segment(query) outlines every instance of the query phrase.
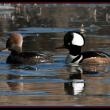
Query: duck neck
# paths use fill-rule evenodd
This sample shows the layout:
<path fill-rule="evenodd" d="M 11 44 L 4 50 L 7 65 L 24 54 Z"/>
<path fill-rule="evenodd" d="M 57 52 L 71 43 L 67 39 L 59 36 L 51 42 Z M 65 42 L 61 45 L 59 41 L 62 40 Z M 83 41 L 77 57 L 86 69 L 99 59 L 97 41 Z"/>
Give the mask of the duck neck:
<path fill-rule="evenodd" d="M 22 52 L 22 48 L 20 47 L 16 47 L 16 49 L 9 49 L 11 50 L 11 54 L 16 55 L 21 53 Z"/>
<path fill-rule="evenodd" d="M 66 62 L 65 60 L 66 64 L 72 63 L 79 64 L 79 63 L 82 59 L 81 51 L 81 47 L 79 46 L 73 46 L 73 44 L 71 48 L 69 48 L 69 54 L 66 58 Z"/>
<path fill-rule="evenodd" d="M 77 56 L 80 55 L 81 51 L 81 46 L 72 45 L 69 49 L 69 54 L 73 56 Z"/>

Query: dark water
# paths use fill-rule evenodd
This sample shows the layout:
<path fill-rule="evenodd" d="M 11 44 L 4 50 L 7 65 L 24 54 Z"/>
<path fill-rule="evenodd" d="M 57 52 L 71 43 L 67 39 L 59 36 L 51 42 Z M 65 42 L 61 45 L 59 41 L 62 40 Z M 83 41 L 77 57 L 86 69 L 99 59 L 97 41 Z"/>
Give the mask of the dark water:
<path fill-rule="evenodd" d="M 110 104 L 110 65 L 89 65 L 81 66 L 83 65 L 75 66 L 69 66 L 65 64 L 65 58 L 68 52 L 66 49 L 58 50 L 54 48 L 63 45 L 63 37 L 65 33 L 69 30 L 75 30 L 80 31 L 80 26 L 83 23 L 80 18 L 80 25 L 74 22 L 72 27 L 66 24 L 64 26 L 63 22 L 54 21 L 46 22 L 45 19 L 50 18 L 54 18 L 52 14 L 44 19 L 44 16 L 38 16 L 39 24 L 36 24 L 36 16 L 28 14 L 31 20 L 27 22 L 24 18 L 20 18 L 21 15 L 15 13 L 11 13 L 12 16 L 16 15 L 13 22 L 12 17 L 8 17 L 5 19 L 0 19 L 0 31 L 1 29 L 0 46 L 5 47 L 6 41 L 10 32 L 17 31 L 23 34 L 24 37 L 23 50 L 30 51 L 38 51 L 43 52 L 47 54 L 50 54 L 53 60 L 53 63 L 42 63 L 34 65 L 12 65 L 6 64 L 6 59 L 9 54 L 10 53 L 5 51 L 0 53 L 0 105 L 4 105 L 7 106 L 11 105 L 18 106 L 22 105 L 25 106 L 109 106 Z M 89 27 L 88 24 L 85 27 L 86 31 L 84 34 L 86 41 L 86 43 L 82 50 L 100 50 L 110 54 L 110 35 L 109 31 L 110 27 L 109 22 L 103 21 L 99 23 L 95 25 L 101 28 L 93 27 Z M 61 12 L 59 18 L 65 14 L 65 12 Z M 46 27 L 40 26 L 40 23 L 47 25 Z M 69 19 L 70 15 L 65 17 Z M 53 9 L 49 8 L 49 11 Z M 62 22 L 62 28 L 60 25 Z M 57 11 L 57 12 L 59 16 L 59 12 Z M 55 17 L 58 19 L 58 16 Z M 93 21 L 90 22 L 93 24 Z M 42 21 L 39 20 L 42 19 Z"/>

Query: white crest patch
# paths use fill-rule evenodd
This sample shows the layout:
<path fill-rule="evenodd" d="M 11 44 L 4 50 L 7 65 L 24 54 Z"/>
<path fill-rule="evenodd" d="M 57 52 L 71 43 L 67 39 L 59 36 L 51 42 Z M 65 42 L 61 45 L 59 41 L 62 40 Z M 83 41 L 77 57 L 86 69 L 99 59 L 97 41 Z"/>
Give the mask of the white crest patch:
<path fill-rule="evenodd" d="M 73 33 L 73 38 L 72 43 L 73 45 L 82 46 L 84 45 L 84 39 L 81 35 L 77 33 Z"/>

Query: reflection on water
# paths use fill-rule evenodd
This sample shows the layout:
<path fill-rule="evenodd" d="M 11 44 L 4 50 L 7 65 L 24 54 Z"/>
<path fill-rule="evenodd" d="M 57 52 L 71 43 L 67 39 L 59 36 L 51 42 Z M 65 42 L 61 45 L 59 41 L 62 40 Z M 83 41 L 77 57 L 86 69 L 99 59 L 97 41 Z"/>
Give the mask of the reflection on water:
<path fill-rule="evenodd" d="M 62 104 L 59 106 L 66 104 L 66 105 L 70 104 L 75 105 L 91 105 L 91 103 L 98 105 L 102 105 L 105 101 L 103 99 L 107 98 L 108 102 L 106 101 L 106 105 L 109 105 L 109 99 L 106 97 L 109 97 L 109 89 L 110 91 L 109 84 L 109 73 L 108 75 L 109 70 L 104 71 L 98 70 L 99 66 L 95 67 L 93 65 L 91 69 L 89 72 L 89 67 L 83 68 L 79 66 L 70 66 L 64 67 L 63 65 L 60 67 L 55 69 L 55 73 L 50 69 L 54 69 L 54 67 L 50 67 L 48 71 L 47 70 L 48 69 L 44 68 L 37 70 L 28 70 L 16 69 L 12 70 L 15 72 L 11 72 L 7 74 L 5 74 L 6 76 L 1 75 L 2 80 L 0 79 L 1 84 L 0 85 L 0 92 L 1 96 L 0 97 L 4 97 L 5 98 L 1 100 L 4 105 L 7 101 L 9 105 L 10 104 L 21 104 L 25 105 L 26 103 L 22 101 L 26 101 L 31 105 L 39 104 L 42 105 L 48 105 L 52 104 L 53 105 L 57 105 Z M 17 99 L 13 102 L 13 98 Z M 93 102 L 97 100 L 97 103 Z M 74 104 L 71 103 L 75 102 L 74 103 Z"/>
<path fill-rule="evenodd" d="M 85 83 L 83 78 L 82 80 L 82 73 L 83 75 L 82 70 L 83 72 L 82 68 L 75 66 L 73 67 L 69 67 L 69 70 L 71 74 L 70 73 L 69 78 L 70 82 L 68 82 L 64 83 L 65 92 L 70 95 L 79 95 L 84 89 L 85 84 L 83 83 Z"/>
<path fill-rule="evenodd" d="M 24 39 L 23 46 L 23 51 L 37 51 L 45 53 L 50 55 L 53 61 L 52 63 L 42 63 L 34 65 L 12 65 L 6 64 L 6 59 L 10 52 L 0 52 L 0 105 L 21 105 L 26 106 L 24 105 L 43 106 L 47 105 L 50 106 L 92 106 L 96 105 L 109 106 L 110 104 L 110 85 L 109 87 L 110 81 L 110 65 L 65 65 L 65 59 L 68 52 L 66 49 L 59 50 L 54 48 L 63 45 L 63 37 L 65 33 L 70 30 L 80 31 L 83 25 L 85 39 L 86 43 L 82 50 L 100 50 L 110 54 L 110 50 L 109 46 L 110 44 L 109 29 L 110 26 L 109 21 L 109 11 L 108 13 L 109 7 L 99 9 L 99 7 L 95 8 L 95 7 L 80 7 L 75 6 L 75 7 L 67 5 L 58 8 L 56 4 L 54 8 L 49 7 L 39 8 L 39 10 L 34 10 L 37 5 L 34 5 L 34 7 L 26 7 L 18 4 L 18 7 L 22 6 L 16 10 L 11 11 L 7 13 L 6 12 L 0 13 L 0 48 L 4 47 L 7 39 L 10 32 L 17 31 L 23 34 Z"/>
<path fill-rule="evenodd" d="M 23 90 L 23 82 L 18 83 L 20 82 L 16 83 L 18 82 L 14 83 L 16 82 L 7 82 L 8 85 L 12 91 L 18 91 L 16 90 L 21 91 Z M 23 77 L 22 76 L 12 75 L 9 74 L 7 77 L 7 80 L 17 79 L 21 80 L 19 79 L 23 79 Z"/>

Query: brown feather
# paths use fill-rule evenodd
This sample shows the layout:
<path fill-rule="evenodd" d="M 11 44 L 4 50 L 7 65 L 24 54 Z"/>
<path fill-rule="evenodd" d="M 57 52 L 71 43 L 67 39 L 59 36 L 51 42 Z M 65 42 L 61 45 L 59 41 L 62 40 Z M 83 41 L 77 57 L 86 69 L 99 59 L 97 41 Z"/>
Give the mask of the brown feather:
<path fill-rule="evenodd" d="M 84 59 L 82 63 L 83 64 L 110 64 L 110 58 L 106 58 L 98 57 L 93 57 L 85 59 Z"/>

